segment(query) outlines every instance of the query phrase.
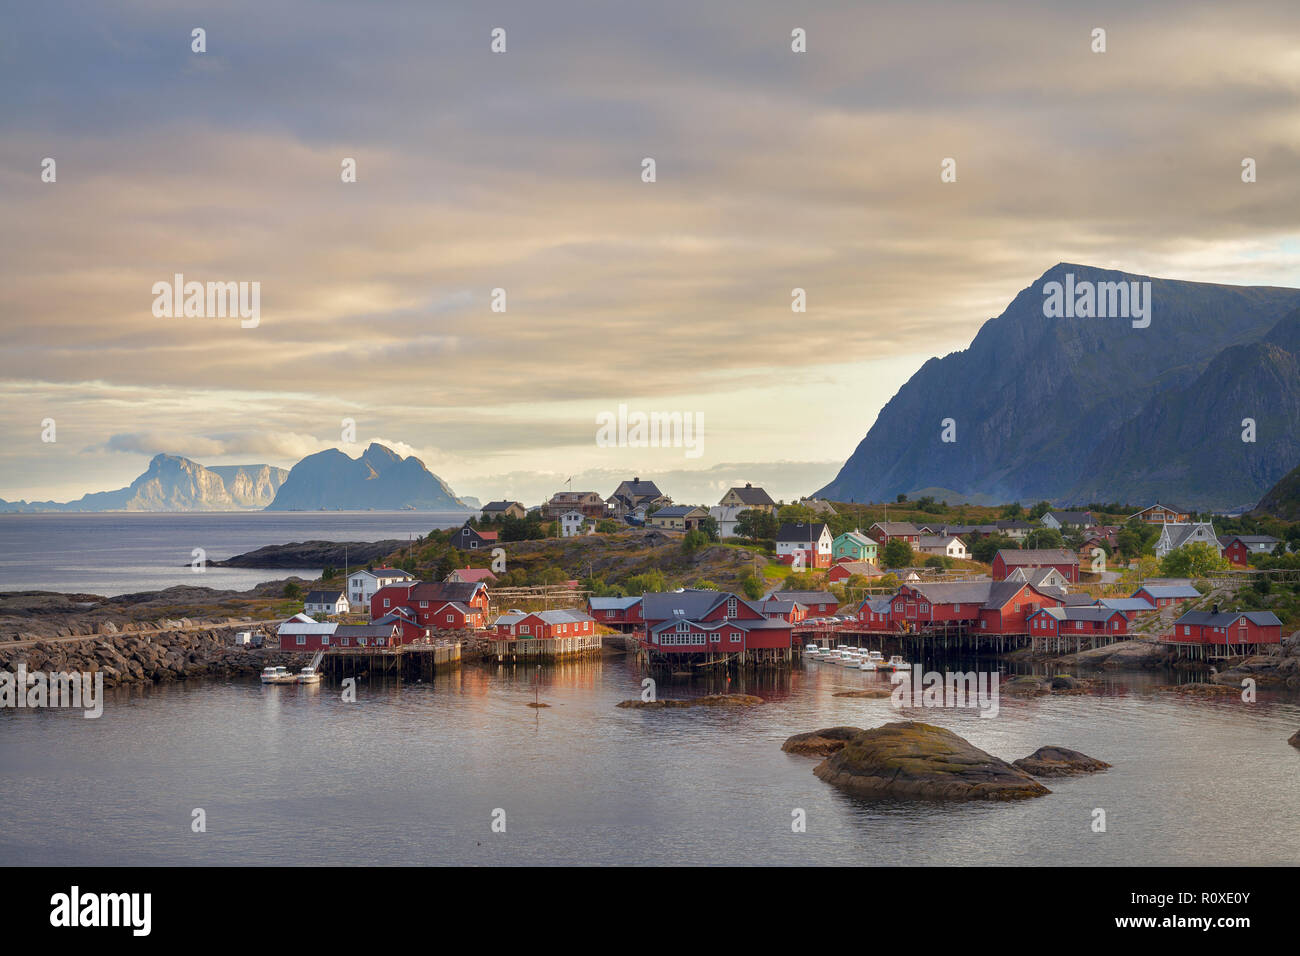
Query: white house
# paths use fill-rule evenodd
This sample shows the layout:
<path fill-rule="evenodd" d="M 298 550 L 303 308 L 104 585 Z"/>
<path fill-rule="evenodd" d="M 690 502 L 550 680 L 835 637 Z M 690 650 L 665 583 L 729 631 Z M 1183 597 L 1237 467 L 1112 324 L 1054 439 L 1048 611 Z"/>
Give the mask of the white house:
<path fill-rule="evenodd" d="M 311 591 L 304 600 L 304 612 L 308 615 L 320 615 L 327 616 L 345 614 L 349 612 L 350 606 L 347 596 L 342 590 L 333 589 Z"/>
<path fill-rule="evenodd" d="M 1217 554 L 1222 554 L 1222 547 L 1211 523 L 1207 522 L 1198 522 L 1180 523 L 1168 522 L 1161 525 L 1161 533 L 1155 545 L 1155 556 L 1161 559 L 1171 552 L 1194 542 L 1202 542 L 1213 548 Z"/>
<path fill-rule="evenodd" d="M 389 567 L 382 567 L 371 570 L 358 570 L 348 574 L 348 600 L 351 605 L 359 606 L 364 605 L 368 607 L 375 593 L 383 587 L 408 581 L 415 581 L 415 577 L 404 571 Z"/>
<path fill-rule="evenodd" d="M 717 505 L 709 508 L 709 515 L 717 522 L 720 538 L 737 537 L 736 526 L 739 514 L 744 511 L 751 509 L 746 505 Z"/>
<path fill-rule="evenodd" d="M 800 566 L 806 569 L 830 566 L 834 540 L 826 523 L 816 522 L 804 523 L 783 523 L 776 538 L 776 558 L 783 563 Z"/>
<path fill-rule="evenodd" d="M 561 514 L 559 518 L 561 536 L 566 538 L 581 535 L 588 533 L 592 523 L 588 517 L 578 510 L 570 510 Z"/>
<path fill-rule="evenodd" d="M 917 550 L 923 554 L 945 556 L 957 559 L 967 559 L 969 555 L 965 543 L 959 538 L 953 535 L 924 535 L 920 536 Z"/>

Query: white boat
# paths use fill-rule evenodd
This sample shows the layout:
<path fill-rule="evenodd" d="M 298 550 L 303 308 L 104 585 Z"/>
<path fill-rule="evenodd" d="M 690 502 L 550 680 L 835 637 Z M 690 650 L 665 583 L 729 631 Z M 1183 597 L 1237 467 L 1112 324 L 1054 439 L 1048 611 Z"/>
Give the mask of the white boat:
<path fill-rule="evenodd" d="M 908 662 L 902 657 L 898 655 L 892 655 L 889 660 L 889 666 L 894 670 L 910 670 L 910 663 Z"/>
<path fill-rule="evenodd" d="M 321 682 L 323 676 L 313 667 L 309 666 L 301 669 L 296 679 L 298 684 L 316 684 Z"/>
<path fill-rule="evenodd" d="M 284 684 L 297 682 L 297 677 L 289 672 L 288 668 L 283 666 L 277 666 L 275 667 L 265 667 L 261 673 L 261 682 L 265 684 Z"/>
<path fill-rule="evenodd" d="M 876 671 L 883 662 L 883 656 L 880 651 L 873 650 L 869 650 L 861 662 L 860 669 L 866 671 Z"/>
<path fill-rule="evenodd" d="M 819 645 L 813 644 L 808 644 L 805 648 L 805 653 L 811 657 L 815 657 L 821 653 L 821 649 Z"/>

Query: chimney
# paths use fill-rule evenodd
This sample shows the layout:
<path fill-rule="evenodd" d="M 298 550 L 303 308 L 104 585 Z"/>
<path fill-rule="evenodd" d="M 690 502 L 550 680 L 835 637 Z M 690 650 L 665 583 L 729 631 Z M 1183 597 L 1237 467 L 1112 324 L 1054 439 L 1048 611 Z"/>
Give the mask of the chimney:
<path fill-rule="evenodd" d="M 1220 613 L 1220 607 L 1218 603 L 1215 603 L 1212 607 L 1212 613 L 1216 615 Z"/>
<path fill-rule="evenodd" d="M 751 483 L 747 482 L 745 486 L 748 489 L 753 487 Z"/>

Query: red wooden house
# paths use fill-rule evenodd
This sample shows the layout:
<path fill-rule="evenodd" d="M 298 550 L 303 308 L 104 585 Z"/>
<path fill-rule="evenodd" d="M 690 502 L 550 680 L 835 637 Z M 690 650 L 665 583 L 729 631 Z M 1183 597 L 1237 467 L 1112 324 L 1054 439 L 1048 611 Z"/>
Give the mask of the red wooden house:
<path fill-rule="evenodd" d="M 887 597 L 866 598 L 859 607 L 856 613 L 857 622 L 866 629 L 873 631 L 888 631 L 893 629 L 890 622 L 891 604 L 891 598 Z"/>
<path fill-rule="evenodd" d="M 1126 636 L 1128 632 L 1128 617 L 1118 609 L 1092 606 L 1045 607 L 1033 612 L 1027 617 L 1028 631 L 1032 636 L 1096 636 L 1102 634 L 1110 636 Z"/>
<path fill-rule="evenodd" d="M 903 540 L 915 548 L 919 543 L 922 531 L 911 522 L 884 522 L 875 522 L 868 530 L 867 534 L 879 543 L 882 547 L 893 540 Z"/>
<path fill-rule="evenodd" d="M 1028 582 L 1017 581 L 962 583 L 916 583 L 902 585 L 890 599 L 889 625 L 891 630 L 927 630 L 946 625 L 960 625 L 993 634 L 1027 634 L 1026 616 L 1041 608 L 1062 606 L 1064 602 L 1058 597 L 1041 592 Z"/>
<path fill-rule="evenodd" d="M 1135 591 L 1132 597 L 1143 599 L 1157 608 L 1162 608 L 1185 603 L 1190 600 L 1199 600 L 1202 595 L 1188 580 L 1183 582 L 1149 582 Z"/>
<path fill-rule="evenodd" d="M 1270 535 L 1232 535 L 1219 538 L 1223 556 L 1234 566 L 1243 568 L 1249 566 L 1249 556 L 1253 554 L 1258 555 L 1270 555 L 1280 541 Z"/>
<path fill-rule="evenodd" d="M 793 642 L 793 626 L 781 618 L 766 618 L 759 606 L 728 592 L 687 589 L 681 591 L 645 594 L 641 606 L 646 628 L 641 635 L 642 644 L 653 650 L 665 653 L 735 652 L 762 649 L 790 649 Z"/>
<path fill-rule="evenodd" d="M 641 614 L 641 596 L 633 597 L 588 597 L 588 612 L 592 618 L 604 625 L 624 633 L 641 630 L 644 624 Z"/>
<path fill-rule="evenodd" d="M 418 625 L 414 612 L 404 607 L 400 607 L 389 613 L 370 622 L 377 625 L 396 624 L 399 630 L 399 639 L 402 644 L 408 644 L 419 641 L 429 640 L 432 635 L 432 628 Z"/>
<path fill-rule="evenodd" d="M 1251 644 L 1276 644 L 1281 642 L 1281 621 L 1272 611 L 1219 611 L 1217 604 L 1212 611 L 1187 611 L 1175 622 L 1173 633 L 1164 639 L 1173 642 L 1218 645 Z"/>
<path fill-rule="evenodd" d="M 443 581 L 401 583 L 382 588 L 371 599 L 370 615 L 372 622 L 400 608 L 404 608 L 411 612 L 417 625 L 437 629 L 476 629 L 485 627 L 489 601 L 485 584 Z"/>
<path fill-rule="evenodd" d="M 769 619 L 779 619 L 794 625 L 803 621 L 808 618 L 808 610 L 806 606 L 795 601 L 773 597 L 761 602 L 759 606 L 763 616 Z"/>
<path fill-rule="evenodd" d="M 557 609 L 544 611 L 528 612 L 514 611 L 501 615 L 492 623 L 498 638 L 529 639 L 556 639 L 594 635 L 596 631 L 596 622 L 584 612 L 576 609 Z"/>
<path fill-rule="evenodd" d="M 1079 560 L 1077 555 L 1066 549 L 1031 549 L 1029 550 L 999 550 L 994 558 L 991 575 L 995 581 L 1004 581 L 1012 571 L 1018 568 L 1054 568 L 1071 583 L 1077 583 L 1079 579 Z"/>

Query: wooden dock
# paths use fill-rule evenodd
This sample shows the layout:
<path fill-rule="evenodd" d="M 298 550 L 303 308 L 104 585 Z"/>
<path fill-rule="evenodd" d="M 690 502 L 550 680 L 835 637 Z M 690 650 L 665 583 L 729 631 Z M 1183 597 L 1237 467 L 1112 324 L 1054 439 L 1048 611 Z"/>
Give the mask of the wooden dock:
<path fill-rule="evenodd" d="M 489 656 L 500 662 L 511 661 L 534 661 L 538 663 L 601 655 L 602 649 L 602 635 L 587 635 L 563 638 L 547 639 L 514 638 L 489 641 Z"/>
<path fill-rule="evenodd" d="M 450 642 L 416 642 L 388 647 L 331 647 L 323 657 L 321 669 L 332 677 L 367 676 L 373 674 L 381 676 L 394 676 L 400 679 L 420 678 L 427 679 L 439 671 L 460 665 L 461 659 L 461 644 Z"/>

